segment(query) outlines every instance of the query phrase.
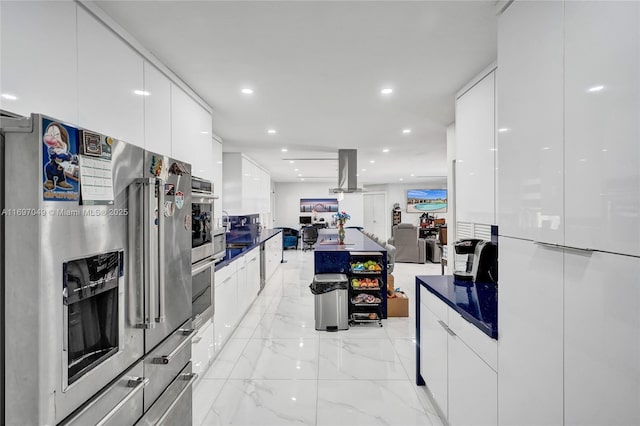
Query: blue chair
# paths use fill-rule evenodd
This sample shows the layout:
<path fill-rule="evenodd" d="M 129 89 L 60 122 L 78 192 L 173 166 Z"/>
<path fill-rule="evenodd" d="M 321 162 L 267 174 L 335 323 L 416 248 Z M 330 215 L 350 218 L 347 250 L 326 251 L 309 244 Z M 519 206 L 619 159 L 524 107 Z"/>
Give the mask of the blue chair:
<path fill-rule="evenodd" d="M 278 227 L 277 229 L 282 229 L 283 233 L 283 249 L 292 248 L 292 247 L 297 250 L 298 244 L 299 235 L 299 231 L 295 229 L 286 227 Z"/>

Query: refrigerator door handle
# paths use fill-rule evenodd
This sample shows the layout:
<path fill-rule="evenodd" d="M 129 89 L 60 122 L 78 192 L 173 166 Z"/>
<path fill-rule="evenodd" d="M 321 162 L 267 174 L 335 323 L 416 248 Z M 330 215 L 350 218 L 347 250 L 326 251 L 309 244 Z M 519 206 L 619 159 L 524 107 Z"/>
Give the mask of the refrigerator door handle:
<path fill-rule="evenodd" d="M 154 328 L 156 324 L 152 321 L 153 315 L 153 295 L 150 291 L 151 285 L 151 269 L 146 255 L 150 249 L 150 230 L 154 222 L 153 212 L 149 212 L 151 204 L 150 197 L 150 186 L 154 183 L 154 179 L 148 178 L 138 178 L 129 189 L 129 198 L 130 202 L 129 215 L 129 255 L 131 291 L 132 298 L 131 309 L 137 312 L 132 312 L 136 328 Z M 139 288 L 134 288 L 135 283 L 139 283 Z M 148 295 L 148 301 L 144 294 Z M 136 302 L 138 296 L 140 301 Z"/>
<path fill-rule="evenodd" d="M 127 404 L 130 399 L 131 399 L 149 383 L 149 378 L 139 377 L 133 377 L 128 381 L 127 386 L 133 388 L 115 407 L 96 424 L 96 426 L 102 426 L 108 423 L 115 414 L 123 407 Z"/>
<path fill-rule="evenodd" d="M 186 330 L 178 330 L 185 335 L 184 339 L 171 353 L 167 355 L 163 355 L 154 359 L 154 363 L 159 364 L 169 364 L 176 355 L 188 344 L 192 343 L 191 337 L 196 333 L 196 329 L 190 329 Z"/>
<path fill-rule="evenodd" d="M 180 403 L 182 398 L 187 392 L 191 392 L 193 384 L 199 375 L 196 373 L 186 373 L 179 376 L 178 380 L 187 380 L 188 382 L 184 388 L 180 392 L 157 422 L 156 424 L 160 425 L 164 423 L 164 422 L 171 413 L 176 406 Z"/>
<path fill-rule="evenodd" d="M 165 238 L 165 218 L 164 181 L 159 178 L 156 181 L 158 198 L 158 231 L 157 235 L 158 239 L 157 277 L 158 293 L 158 316 L 155 318 L 156 322 L 161 323 L 165 321 Z"/>

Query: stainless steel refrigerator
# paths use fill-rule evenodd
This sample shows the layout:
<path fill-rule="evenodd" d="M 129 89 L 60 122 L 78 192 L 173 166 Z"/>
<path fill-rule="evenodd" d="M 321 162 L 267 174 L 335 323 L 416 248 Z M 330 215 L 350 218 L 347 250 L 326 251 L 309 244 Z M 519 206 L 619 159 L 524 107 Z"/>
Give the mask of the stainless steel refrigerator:
<path fill-rule="evenodd" d="M 128 143 L 35 113 L 30 118 L 0 120 L 0 159 L 2 163 L 2 222 L 4 249 L 2 261 L 5 360 L 4 377 L 4 423 L 9 425 L 40 424 L 116 425 L 139 424 L 191 424 L 191 386 L 195 378 L 191 371 L 191 222 L 191 165 L 147 151 Z"/>

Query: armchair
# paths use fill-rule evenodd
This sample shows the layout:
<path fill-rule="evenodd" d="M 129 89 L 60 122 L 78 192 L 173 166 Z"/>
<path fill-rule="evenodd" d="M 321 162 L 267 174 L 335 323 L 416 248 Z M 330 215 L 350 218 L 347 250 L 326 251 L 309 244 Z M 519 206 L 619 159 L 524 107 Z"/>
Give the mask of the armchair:
<path fill-rule="evenodd" d="M 393 226 L 393 237 L 389 239 L 389 243 L 396 247 L 395 262 L 425 263 L 426 257 L 426 240 L 418 238 L 418 228 L 411 224 L 405 223 L 401 223 Z"/>
<path fill-rule="evenodd" d="M 283 235 L 283 249 L 291 248 L 292 247 L 297 249 L 298 245 L 299 235 L 299 231 L 295 229 L 287 227 L 278 227 L 274 229 L 282 229 Z"/>

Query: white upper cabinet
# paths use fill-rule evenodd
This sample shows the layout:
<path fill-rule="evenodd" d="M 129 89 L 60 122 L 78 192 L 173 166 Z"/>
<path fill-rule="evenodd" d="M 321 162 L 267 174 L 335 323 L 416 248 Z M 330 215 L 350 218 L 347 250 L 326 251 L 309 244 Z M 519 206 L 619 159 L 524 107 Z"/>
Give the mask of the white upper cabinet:
<path fill-rule="evenodd" d="M 640 258 L 599 252 L 587 253 L 566 249 L 565 260 L 564 318 L 565 324 L 565 346 L 564 351 L 565 425 L 640 425 L 640 420 L 640 330 Z"/>
<path fill-rule="evenodd" d="M 192 165 L 192 174 L 213 181 L 214 151 L 211 135 L 211 115 L 193 99 L 178 87 L 172 83 L 171 88 L 171 124 L 172 146 L 172 156 L 177 159 L 188 162 Z"/>
<path fill-rule="evenodd" d="M 495 223 L 495 92 L 495 72 L 491 72 L 456 100 L 456 213 L 458 221 L 491 224 Z"/>
<path fill-rule="evenodd" d="M 510 6 L 499 19 L 498 36 L 497 101 L 497 148 L 498 163 L 497 180 L 497 221 L 501 235 L 530 239 L 550 243 L 563 244 L 563 198 L 564 194 L 563 165 L 563 2 L 539 2 L 517 1 Z"/>
<path fill-rule="evenodd" d="M 566 245 L 640 256 L 640 125 L 640 17 L 640 2 L 565 2 L 566 27 L 565 52 L 565 175 Z"/>
<path fill-rule="evenodd" d="M 171 155 L 171 81 L 152 65 L 148 62 L 144 62 L 144 91 L 148 92 L 148 95 L 144 97 L 145 137 L 145 149 L 164 155 Z"/>
<path fill-rule="evenodd" d="M 78 31 L 77 49 L 78 53 L 78 100 L 79 106 L 78 123 L 82 126 L 114 137 L 144 148 L 144 97 L 133 92 L 143 90 L 143 59 L 117 36 L 82 8 L 78 7 L 77 25 Z M 65 50 L 62 45 L 59 50 Z"/>
<path fill-rule="evenodd" d="M 244 155 L 240 153 L 224 153 L 223 182 L 223 208 L 231 215 L 247 214 L 268 213 L 270 210 L 270 178 L 269 174 Z"/>
<path fill-rule="evenodd" d="M 31 113 L 42 113 L 58 119 L 72 123 L 78 123 L 76 32 L 76 2 L 42 2 L 22 1 L 24 2 L 2 2 L 0 18 L 0 62 L 2 66 L 0 74 L 0 87 L 2 94 L 13 95 L 16 99 L 0 98 L 0 109 L 27 116 Z"/>

